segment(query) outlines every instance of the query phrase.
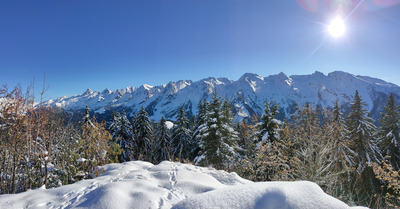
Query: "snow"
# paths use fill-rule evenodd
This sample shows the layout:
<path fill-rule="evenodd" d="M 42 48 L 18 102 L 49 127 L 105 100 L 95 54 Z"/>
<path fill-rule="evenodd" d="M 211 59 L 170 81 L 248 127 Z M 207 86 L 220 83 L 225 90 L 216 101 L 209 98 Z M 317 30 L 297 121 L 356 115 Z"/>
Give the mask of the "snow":
<path fill-rule="evenodd" d="M 325 209 L 339 209 L 350 208 L 348 205 L 324 193 L 320 187 L 314 183 L 303 181 L 298 182 L 265 182 L 255 183 L 220 189 L 208 192 L 191 197 L 184 200 L 175 205 L 172 209 L 189 209 L 212 208 L 221 208 L 240 209 L 245 208 L 264 209 L 283 209 L 287 208 L 306 209 L 314 208 Z"/>
<path fill-rule="evenodd" d="M 351 208 L 342 202 L 324 193 L 316 184 L 304 181 L 296 182 L 266 182 L 256 183 L 240 178 L 237 174 L 220 171 L 210 168 L 199 167 L 188 164 L 177 163 L 165 161 L 157 165 L 141 161 L 133 161 L 121 164 L 112 164 L 102 167 L 106 172 L 98 177 L 53 189 L 42 188 L 12 195 L 0 195 L 0 208 L 112 208 L 159 208 L 163 209 L 170 208 L 182 209 L 187 208 L 318 208 Z"/>
<path fill-rule="evenodd" d="M 152 86 L 147 84 L 145 84 L 144 83 L 143 88 L 147 90 L 150 90 L 155 87 Z"/>
<path fill-rule="evenodd" d="M 78 161 L 76 162 L 84 162 L 88 160 L 84 158 L 80 158 L 76 160 Z"/>
<path fill-rule="evenodd" d="M 174 125 L 175 124 L 171 121 L 166 121 L 165 124 L 166 125 L 168 129 L 172 129 Z"/>
<path fill-rule="evenodd" d="M 106 112 L 105 108 L 103 107 L 95 111 L 95 113 L 102 114 Z"/>
<path fill-rule="evenodd" d="M 379 102 L 382 96 L 391 94 L 400 95 L 400 87 L 380 80 L 363 76 L 357 76 L 343 72 L 332 72 L 327 75 L 317 72 L 310 75 L 296 75 L 288 76 L 282 73 L 265 77 L 249 73 L 244 75 L 237 81 L 232 81 L 226 78 L 209 78 L 194 82 L 189 80 L 185 81 L 171 82 L 167 85 L 154 86 L 144 85 L 138 88 L 132 87 L 111 91 L 106 89 L 102 93 L 88 89 L 84 94 L 70 97 L 60 97 L 56 99 L 47 101 L 46 104 L 53 106 L 58 106 L 67 110 L 76 110 L 83 109 L 88 105 L 93 110 L 98 110 L 103 107 L 108 110 L 127 107 L 132 108 L 132 112 L 138 112 L 142 106 L 150 109 L 154 112 L 149 119 L 158 120 L 163 116 L 167 119 L 174 119 L 180 106 L 187 105 L 187 112 L 196 113 L 199 102 L 205 100 L 210 101 L 214 90 L 217 89 L 219 95 L 232 101 L 236 112 L 236 120 L 246 117 L 250 117 L 254 114 L 262 115 L 265 100 L 276 101 L 286 117 L 293 112 L 293 106 L 302 105 L 308 103 L 325 107 L 332 107 L 338 99 L 341 106 L 350 103 L 356 89 L 362 98 L 368 105 L 368 111 L 382 109 L 383 103 Z"/>

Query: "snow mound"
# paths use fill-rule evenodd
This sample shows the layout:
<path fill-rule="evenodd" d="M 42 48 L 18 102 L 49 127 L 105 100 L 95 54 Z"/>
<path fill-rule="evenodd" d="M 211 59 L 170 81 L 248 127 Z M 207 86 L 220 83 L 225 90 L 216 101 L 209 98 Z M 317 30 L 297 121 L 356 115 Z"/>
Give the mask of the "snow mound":
<path fill-rule="evenodd" d="M 293 208 L 300 209 L 310 209 L 314 208 L 323 209 L 341 209 L 350 208 L 348 205 L 337 199 L 324 193 L 320 187 L 315 183 L 304 181 L 297 182 L 264 182 L 248 184 L 244 185 L 216 190 L 190 197 L 180 202 L 173 207 L 173 209 L 185 209 L 216 208 L 245 209 L 245 208 L 264 209 L 289 209 Z"/>
<path fill-rule="evenodd" d="M 162 209 L 173 208 L 272 208 L 349 208 L 346 204 L 326 194 L 315 184 L 308 182 L 272 182 L 256 183 L 240 178 L 237 174 L 220 171 L 210 168 L 199 167 L 187 164 L 169 162 L 165 161 L 157 165 L 140 161 L 134 161 L 121 164 L 112 164 L 102 167 L 107 171 L 102 175 L 93 179 L 80 181 L 74 184 L 52 189 L 47 189 L 42 188 L 12 195 L 0 195 L 0 208 L 94 208 L 98 209 L 105 208 L 114 208 L 118 209 L 129 208 L 158 208 Z"/>

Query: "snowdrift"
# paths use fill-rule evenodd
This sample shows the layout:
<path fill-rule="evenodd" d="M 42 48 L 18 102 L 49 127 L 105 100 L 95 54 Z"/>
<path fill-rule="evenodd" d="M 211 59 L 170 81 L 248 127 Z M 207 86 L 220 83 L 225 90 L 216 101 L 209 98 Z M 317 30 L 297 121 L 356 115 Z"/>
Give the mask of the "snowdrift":
<path fill-rule="evenodd" d="M 237 174 L 208 168 L 199 167 L 187 164 L 175 163 L 166 161 L 156 165 L 147 162 L 136 161 L 120 164 L 112 164 L 105 166 L 106 173 L 94 179 L 80 181 L 74 184 L 52 189 L 38 189 L 12 195 L 0 195 L 0 208 L 91 208 L 95 209 L 110 208 L 122 209 L 127 208 L 158 208 L 162 209 L 171 208 L 179 209 L 188 208 L 297 208 L 351 208 L 344 203 L 324 193 L 316 184 L 304 181 L 298 182 L 266 182 L 256 183 L 240 178 Z"/>

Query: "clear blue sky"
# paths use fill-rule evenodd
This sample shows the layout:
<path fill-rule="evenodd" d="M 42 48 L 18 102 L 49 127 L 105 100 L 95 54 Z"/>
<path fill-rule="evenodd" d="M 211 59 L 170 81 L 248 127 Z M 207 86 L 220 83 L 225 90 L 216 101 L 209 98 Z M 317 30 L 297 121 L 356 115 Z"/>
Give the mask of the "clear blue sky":
<path fill-rule="evenodd" d="M 69 96 L 82 93 L 88 88 L 100 91 L 106 88 L 113 90 L 130 86 L 139 86 L 143 84 L 160 85 L 173 81 L 189 79 L 195 81 L 207 77 L 226 77 L 236 80 L 244 73 L 251 72 L 264 76 L 283 72 L 289 75 L 298 74 L 309 74 L 317 70 L 326 73 L 337 70 L 380 78 L 400 85 L 400 0 L 199 0 L 70 0 L 66 1 L 26 0 L 0 0 L 0 84 L 8 84 L 13 87 L 18 83 L 25 87 L 34 77 L 38 88 L 42 83 L 45 72 L 48 88 L 47 99 L 65 95 Z M 327 33 L 327 25 L 338 13 L 345 17 L 346 31 L 344 37 L 334 38 Z"/>

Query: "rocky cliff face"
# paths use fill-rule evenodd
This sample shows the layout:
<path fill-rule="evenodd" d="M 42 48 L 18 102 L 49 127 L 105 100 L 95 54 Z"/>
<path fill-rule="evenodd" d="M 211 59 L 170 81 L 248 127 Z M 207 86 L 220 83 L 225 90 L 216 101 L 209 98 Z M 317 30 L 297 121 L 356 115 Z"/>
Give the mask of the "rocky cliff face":
<path fill-rule="evenodd" d="M 143 85 L 139 87 L 129 87 L 112 91 L 106 89 L 101 92 L 89 90 L 80 95 L 69 97 L 63 97 L 47 101 L 49 105 L 62 108 L 67 111 L 74 111 L 84 109 L 87 104 L 92 110 L 101 115 L 110 115 L 113 110 L 119 111 L 123 109 L 132 115 L 143 106 L 148 112 L 151 119 L 158 120 L 163 116 L 169 119 L 174 120 L 179 107 L 183 106 L 189 115 L 196 115 L 199 102 L 205 99 L 210 100 L 215 89 L 221 97 L 227 97 L 233 104 L 237 120 L 250 117 L 254 114 L 259 115 L 263 113 L 265 101 L 276 101 L 280 107 L 280 113 L 279 118 L 284 118 L 296 111 L 296 107 L 309 103 L 315 106 L 331 108 L 337 99 L 345 112 L 348 111 L 349 104 L 356 90 L 358 90 L 362 98 L 367 104 L 373 118 L 378 118 L 389 94 L 393 93 L 396 99 L 400 99 L 400 87 L 382 80 L 364 76 L 358 76 L 343 72 L 337 71 L 325 75 L 319 72 L 308 75 L 298 75 L 288 76 L 283 73 L 266 77 L 262 77 L 256 74 L 246 73 L 238 81 L 233 81 L 227 78 L 208 78 L 194 82 L 189 80 L 173 82 L 159 86 Z"/>

